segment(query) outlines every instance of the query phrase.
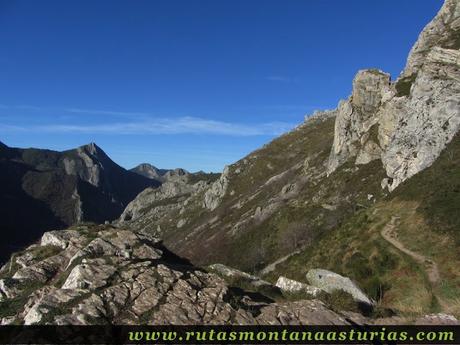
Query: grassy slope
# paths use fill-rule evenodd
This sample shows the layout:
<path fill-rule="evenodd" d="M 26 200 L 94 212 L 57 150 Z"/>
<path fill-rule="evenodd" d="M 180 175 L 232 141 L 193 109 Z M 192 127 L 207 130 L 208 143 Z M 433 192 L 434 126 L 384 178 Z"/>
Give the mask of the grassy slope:
<path fill-rule="evenodd" d="M 332 142 L 334 119 L 326 121 L 308 125 L 280 137 L 241 160 L 230 166 L 229 186 L 227 194 L 219 207 L 215 211 L 210 212 L 202 207 L 203 199 L 203 194 L 196 195 L 180 216 L 177 212 L 164 217 L 159 224 L 163 229 L 162 234 L 166 244 L 175 251 L 192 259 L 197 263 L 206 264 L 217 262 L 223 262 L 242 268 L 251 270 L 253 259 L 246 255 L 241 255 L 241 249 L 246 254 L 255 252 L 252 247 L 262 238 L 266 238 L 267 246 L 269 241 L 275 241 L 274 236 L 279 236 L 265 225 L 254 222 L 251 218 L 258 206 L 265 207 L 271 203 L 269 199 L 278 194 L 284 185 L 295 182 L 302 173 L 305 159 L 319 153 L 312 160 L 309 165 L 311 169 L 319 168 L 327 157 Z M 266 185 L 267 180 L 288 170 L 295 165 L 299 165 L 273 183 Z M 180 229 L 176 228 L 177 219 L 188 219 L 187 225 Z M 233 246 L 240 246 L 240 242 L 244 242 L 245 246 L 236 251 L 237 258 L 232 258 Z M 239 229 L 235 235 L 228 234 L 240 222 Z M 158 223 L 151 223 L 150 229 L 155 232 Z M 244 239 L 244 236 L 255 236 L 253 240 Z M 284 200 L 279 203 L 285 205 L 290 203 Z M 279 218 L 278 222 L 282 223 L 286 221 Z M 272 257 L 276 257 L 277 253 L 273 253 Z M 193 236 L 187 237 L 192 232 Z"/>
<path fill-rule="evenodd" d="M 381 305 L 409 314 L 444 311 L 460 315 L 460 216 L 460 138 L 458 134 L 434 164 L 401 185 L 391 194 L 370 208 L 361 210 L 328 235 L 323 237 L 317 244 L 277 267 L 277 271 L 267 278 L 274 279 L 281 274 L 304 281 L 308 269 L 318 267 L 327 268 L 354 278 L 373 298 L 380 299 Z M 380 233 L 382 229 L 394 216 L 400 217 L 396 229 L 399 239 L 408 249 L 428 257 L 438 265 L 441 281 L 434 285 L 429 282 L 424 267 L 385 241 Z"/>
<path fill-rule="evenodd" d="M 334 118 L 323 121 L 310 121 L 299 128 L 282 136 L 229 167 L 230 169 L 228 191 L 220 206 L 212 212 L 202 208 L 203 195 L 196 195 L 180 215 L 178 209 L 164 217 L 160 223 L 165 244 L 175 252 L 190 259 L 196 264 L 204 265 L 220 262 L 250 272 L 255 272 L 279 258 L 296 250 L 315 244 L 320 237 L 334 229 L 359 208 L 367 207 L 382 196 L 380 182 L 384 175 L 380 162 L 376 161 L 358 168 L 351 164 L 346 164 L 329 177 L 326 178 L 324 165 L 328 158 L 333 137 L 334 127 Z M 184 218 L 188 220 L 187 225 L 180 228 L 176 227 L 177 221 Z M 157 228 L 158 222 L 153 222 L 148 226 L 154 232 Z M 368 201 L 368 194 L 372 194 L 374 199 Z"/>
<path fill-rule="evenodd" d="M 324 176 L 324 166 L 329 154 L 333 136 L 334 118 L 323 122 L 312 121 L 264 146 L 230 167 L 228 191 L 220 206 L 211 213 L 202 207 L 203 194 L 196 195 L 180 215 L 177 210 L 161 220 L 164 242 L 175 252 L 192 260 L 196 264 L 205 265 L 218 262 L 254 273 L 278 259 L 297 250 L 302 252 L 292 257 L 265 278 L 274 281 L 281 275 L 304 281 L 308 269 L 318 267 L 329 269 L 351 277 L 359 283 L 370 296 L 379 301 L 382 306 L 411 315 L 442 310 L 459 315 L 460 303 L 459 254 L 460 232 L 459 201 L 460 181 L 459 171 L 460 149 L 459 140 L 457 136 L 433 166 L 418 174 L 387 196 L 382 193 L 380 182 L 385 175 L 379 161 L 356 167 L 352 161 L 343 165 L 329 177 Z M 397 228 L 398 239 L 409 249 L 429 257 L 438 264 L 442 281 L 434 286 L 429 281 L 425 269 L 413 259 L 390 244 L 381 235 L 382 228 L 389 223 L 393 216 L 399 217 Z M 282 189 L 289 185 L 296 185 L 294 194 L 283 196 Z M 176 228 L 177 220 L 187 218 L 187 226 Z M 259 214 L 272 207 L 273 211 L 261 218 Z M 156 222 L 149 225 L 154 230 L 158 227 Z"/>

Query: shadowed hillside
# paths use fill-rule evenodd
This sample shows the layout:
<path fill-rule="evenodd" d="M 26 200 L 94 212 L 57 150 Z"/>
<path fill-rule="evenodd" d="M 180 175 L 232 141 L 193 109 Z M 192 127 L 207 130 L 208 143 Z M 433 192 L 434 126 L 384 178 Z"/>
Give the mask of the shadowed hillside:
<path fill-rule="evenodd" d="M 148 179 L 126 170 L 116 164 L 94 143 L 72 150 L 61 152 L 37 149 L 22 149 L 10 148 L 3 144 L 0 147 L 0 178 L 2 189 L 0 196 L 0 226 L 4 240 L 0 251 L 1 261 L 9 257 L 10 253 L 40 236 L 45 230 L 60 229 L 77 222 L 88 221 L 101 223 L 115 219 L 119 216 L 128 203 L 140 192 L 147 187 L 160 185 L 158 181 Z"/>

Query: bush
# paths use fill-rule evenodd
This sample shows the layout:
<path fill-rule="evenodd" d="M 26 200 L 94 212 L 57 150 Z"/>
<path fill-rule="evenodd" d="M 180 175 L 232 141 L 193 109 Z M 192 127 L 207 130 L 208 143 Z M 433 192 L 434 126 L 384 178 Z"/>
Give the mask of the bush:
<path fill-rule="evenodd" d="M 410 94 L 411 87 L 415 80 L 417 75 L 413 73 L 413 75 L 399 79 L 395 85 L 396 90 L 397 92 L 397 96 L 400 97 L 405 96 L 409 96 Z"/>
<path fill-rule="evenodd" d="M 323 292 L 318 296 L 320 300 L 326 303 L 332 310 L 337 311 L 346 311 L 361 312 L 357 302 L 353 298 L 350 294 L 342 290 L 336 290 L 331 293 L 327 293 Z"/>

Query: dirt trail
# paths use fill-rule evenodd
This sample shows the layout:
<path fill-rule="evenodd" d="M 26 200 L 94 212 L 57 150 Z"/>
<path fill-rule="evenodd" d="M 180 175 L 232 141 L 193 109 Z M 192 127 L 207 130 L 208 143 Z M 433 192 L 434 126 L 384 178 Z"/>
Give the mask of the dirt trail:
<path fill-rule="evenodd" d="M 383 238 L 391 244 L 398 249 L 411 257 L 424 268 L 427 274 L 430 283 L 433 286 L 437 285 L 440 281 L 439 269 L 436 263 L 430 259 L 418 253 L 414 252 L 407 248 L 397 239 L 396 226 L 399 217 L 393 216 L 390 222 L 388 222 L 382 230 L 381 234 Z"/>
<path fill-rule="evenodd" d="M 261 276 L 263 276 L 275 270 L 277 265 L 278 265 L 284 262 L 290 258 L 291 257 L 301 252 L 301 250 L 296 250 L 296 251 L 289 254 L 285 256 L 266 266 L 266 267 L 259 271 L 258 275 Z"/>

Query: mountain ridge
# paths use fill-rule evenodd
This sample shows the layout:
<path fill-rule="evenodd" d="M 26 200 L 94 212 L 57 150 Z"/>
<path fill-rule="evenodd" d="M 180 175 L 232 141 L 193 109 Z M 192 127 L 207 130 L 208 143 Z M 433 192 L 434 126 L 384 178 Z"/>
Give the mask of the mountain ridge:
<path fill-rule="evenodd" d="M 93 143 L 60 152 L 51 150 L 11 148 L 5 145 L 0 149 L 0 177 L 2 184 L 8 187 L 2 193 L 0 202 L 1 206 L 0 220 L 3 235 L 9 240 L 4 242 L 1 259 L 3 260 L 12 252 L 6 246 L 16 248 L 29 242 L 47 230 L 64 228 L 75 223 L 85 221 L 104 222 L 116 219 L 131 200 L 140 192 L 148 187 L 158 187 L 161 183 L 140 176 L 121 167 L 111 160 L 102 149 Z M 30 218 L 21 216 L 24 212 L 35 216 Z"/>

